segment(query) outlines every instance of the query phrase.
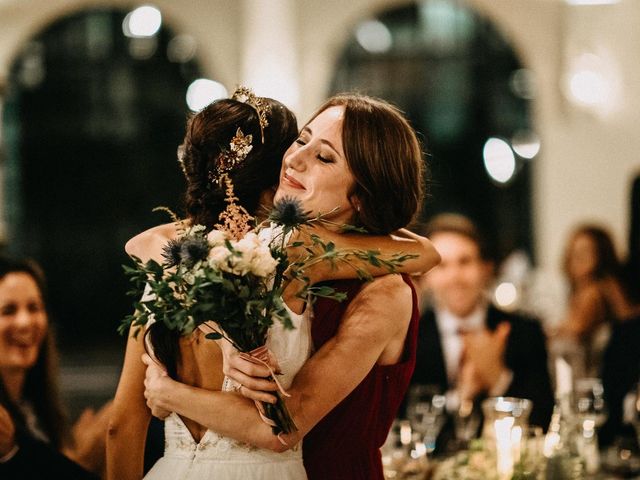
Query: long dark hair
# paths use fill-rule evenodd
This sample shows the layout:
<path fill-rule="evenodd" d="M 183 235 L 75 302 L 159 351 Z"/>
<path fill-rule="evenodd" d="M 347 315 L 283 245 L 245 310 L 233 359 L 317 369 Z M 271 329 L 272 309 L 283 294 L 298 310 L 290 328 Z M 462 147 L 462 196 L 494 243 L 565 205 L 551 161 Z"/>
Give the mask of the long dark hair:
<path fill-rule="evenodd" d="M 622 284 L 622 265 L 616 253 L 612 238 L 608 231 L 602 227 L 594 224 L 584 224 L 576 227 L 572 233 L 566 247 L 563 263 L 563 269 L 572 284 L 570 288 L 574 289 L 573 280 L 570 275 L 569 264 L 572 253 L 571 251 L 576 238 L 583 235 L 590 238 L 593 243 L 595 250 L 596 263 L 592 275 L 595 280 L 599 280 L 609 276 L 614 278 Z"/>
<path fill-rule="evenodd" d="M 220 213 L 226 208 L 224 187 L 211 181 L 211 172 L 214 172 L 222 151 L 229 148 L 229 143 L 239 127 L 245 135 L 252 135 L 252 148 L 244 161 L 229 173 L 240 204 L 251 214 L 256 215 L 263 193 L 277 186 L 282 158 L 286 150 L 293 142 L 298 134 L 296 117 L 288 108 L 276 100 L 264 98 L 265 103 L 269 106 L 268 125 L 264 130 L 264 142 L 261 141 L 262 133 L 260 127 L 258 112 L 251 105 L 232 99 L 225 99 L 214 102 L 188 120 L 184 140 L 180 148 L 183 168 L 187 184 L 184 200 L 185 210 L 188 218 L 192 223 L 205 225 L 210 230 L 218 223 Z M 154 355 L 164 364 L 171 378 L 177 378 L 177 366 L 180 354 L 179 345 L 180 332 L 170 330 L 160 322 L 154 322 L 147 331 Z"/>
<path fill-rule="evenodd" d="M 58 368 L 59 355 L 55 343 L 55 336 L 50 321 L 35 364 L 27 373 L 21 400 L 27 401 L 32 405 L 35 414 L 44 432 L 48 437 L 51 444 L 58 449 L 69 443 L 71 438 L 66 413 L 63 408 L 59 390 L 58 381 L 59 377 Z M 0 257 L 0 282 L 10 273 L 24 273 L 28 275 L 35 281 L 41 294 L 47 316 L 50 320 L 48 308 L 46 284 L 44 275 L 38 264 L 31 260 Z M 15 424 L 18 436 L 29 435 L 26 420 L 19 407 L 9 396 L 3 381 L 0 376 L 0 402 L 9 412 Z"/>

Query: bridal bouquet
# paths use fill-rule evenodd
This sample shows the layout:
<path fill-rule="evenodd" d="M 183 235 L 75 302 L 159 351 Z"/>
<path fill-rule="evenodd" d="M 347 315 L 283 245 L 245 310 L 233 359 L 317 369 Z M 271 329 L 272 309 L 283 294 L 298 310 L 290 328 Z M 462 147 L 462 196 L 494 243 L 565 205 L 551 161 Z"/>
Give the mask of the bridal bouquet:
<path fill-rule="evenodd" d="M 371 277 L 360 265 L 365 262 L 384 267 L 390 272 L 412 256 L 400 253 L 384 259 L 377 251 L 339 249 L 312 233 L 303 241 L 291 241 L 291 234 L 303 228 L 328 222 L 323 215 L 310 216 L 295 199 L 284 199 L 276 204 L 267 221 L 255 228 L 251 223 L 252 219 L 243 208 L 235 203 L 232 186 L 227 182 L 227 209 L 221 215 L 222 224 L 208 233 L 203 225 L 192 225 L 185 228 L 177 239 L 169 241 L 164 250 L 162 264 L 152 260 L 144 263 L 135 257 L 135 267 L 123 266 L 134 287 L 128 294 L 139 299 L 147 289 L 148 296 L 134 303 L 134 312 L 123 320 L 119 330 L 124 334 L 132 324 L 141 329 L 152 319 L 186 336 L 200 326 L 207 331 L 206 337 L 212 339 L 224 338 L 237 349 L 273 369 L 273 379 L 277 382 L 277 362 L 271 362 L 264 346 L 269 328 L 276 322 L 281 322 L 285 328 L 294 328 L 281 296 L 290 281 L 296 280 L 300 286 L 297 295 L 312 302 L 315 297 L 327 297 L 342 300 L 344 295 L 327 286 L 311 285 L 306 272 L 309 267 L 319 262 L 348 262 L 356 269 L 359 277 L 367 279 Z M 282 398 L 286 393 L 282 388 L 277 393 L 277 404 L 258 404 L 261 415 L 272 427 L 274 434 L 289 433 L 297 430 Z M 290 259 L 291 248 L 299 253 Z"/>

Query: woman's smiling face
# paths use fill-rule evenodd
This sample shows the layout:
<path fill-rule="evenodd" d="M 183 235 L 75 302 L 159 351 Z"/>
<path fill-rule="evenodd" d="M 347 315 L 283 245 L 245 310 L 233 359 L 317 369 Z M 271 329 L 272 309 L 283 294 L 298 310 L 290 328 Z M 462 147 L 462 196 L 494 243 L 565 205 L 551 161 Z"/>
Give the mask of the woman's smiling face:
<path fill-rule="evenodd" d="M 301 200 L 304 209 L 316 214 L 332 212 L 327 218 L 336 223 L 349 223 L 353 217 L 354 209 L 349 197 L 355 182 L 354 177 L 350 170 L 343 150 L 342 135 L 344 106 L 333 106 L 323 111 L 303 128 L 298 138 L 285 153 L 282 165 L 279 184 L 275 197 L 275 202 L 287 196 Z"/>
<path fill-rule="evenodd" d="M 27 370 L 35 364 L 48 326 L 48 321 L 41 293 L 37 284 L 31 275 L 25 272 L 13 272 L 5 275 L 0 281 L 0 370 Z"/>

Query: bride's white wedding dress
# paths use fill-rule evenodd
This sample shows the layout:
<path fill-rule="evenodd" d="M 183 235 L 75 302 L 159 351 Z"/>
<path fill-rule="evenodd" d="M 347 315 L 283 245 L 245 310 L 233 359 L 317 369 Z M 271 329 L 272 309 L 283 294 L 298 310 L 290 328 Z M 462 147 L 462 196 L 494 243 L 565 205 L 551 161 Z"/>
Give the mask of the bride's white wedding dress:
<path fill-rule="evenodd" d="M 257 448 L 207 430 L 199 442 L 195 441 L 182 419 L 175 413 L 171 413 L 165 420 L 165 445 L 164 456 L 160 458 L 143 479 L 148 480 L 198 480 L 213 479 L 236 480 L 303 480 L 307 479 L 302 460 L 302 444 L 283 453 Z M 291 330 L 286 329 L 277 321 L 269 331 L 267 345 L 277 358 L 282 374 L 278 378 L 285 389 L 289 388 L 296 374 L 308 358 L 311 351 L 310 320 L 308 316 L 313 309 L 307 308 L 304 314 L 300 315 L 288 310 L 295 328 Z"/>

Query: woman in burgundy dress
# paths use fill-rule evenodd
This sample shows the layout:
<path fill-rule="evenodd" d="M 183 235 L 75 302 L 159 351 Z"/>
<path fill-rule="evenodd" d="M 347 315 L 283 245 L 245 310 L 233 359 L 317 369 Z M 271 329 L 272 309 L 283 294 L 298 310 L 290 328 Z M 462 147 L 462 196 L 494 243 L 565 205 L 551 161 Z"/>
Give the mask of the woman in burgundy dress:
<path fill-rule="evenodd" d="M 318 301 L 314 308 L 315 318 L 312 323 L 312 338 L 315 351 L 295 377 L 287 404 L 298 427 L 297 432 L 284 436 L 285 446 L 259 417 L 251 399 L 270 401 L 274 385 L 264 379 L 270 372 L 228 351 L 225 373 L 241 385 L 239 393 L 211 392 L 187 386 L 171 379 L 147 357 L 146 398 L 154 415 L 162 417 L 175 412 L 225 436 L 263 448 L 281 451 L 294 446 L 304 437 L 305 465 L 309 479 L 383 479 L 379 448 L 384 441 L 408 385 L 415 363 L 415 344 L 418 320 L 416 294 L 409 279 L 396 275 L 386 275 L 367 283 L 360 281 L 335 282 L 333 286 L 347 292 L 348 300 L 341 303 L 328 300 Z M 413 219 L 422 201 L 423 159 L 419 143 L 412 128 L 398 110 L 383 101 L 361 96 L 338 96 L 329 100 L 302 130 L 300 136 L 285 154 L 276 199 L 291 196 L 300 200 L 307 210 L 331 211 L 338 207 L 333 222 L 357 224 L 372 233 L 385 234 L 405 226 Z M 295 313 L 304 310 L 305 304 L 292 297 L 286 303 Z"/>

